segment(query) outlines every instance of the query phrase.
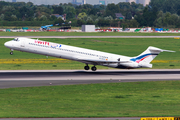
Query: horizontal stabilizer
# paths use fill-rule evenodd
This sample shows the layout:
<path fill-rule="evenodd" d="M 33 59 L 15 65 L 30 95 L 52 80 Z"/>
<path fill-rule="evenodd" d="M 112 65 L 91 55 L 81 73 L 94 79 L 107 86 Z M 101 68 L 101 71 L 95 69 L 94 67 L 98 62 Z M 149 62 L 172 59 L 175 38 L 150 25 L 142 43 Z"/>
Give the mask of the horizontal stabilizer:
<path fill-rule="evenodd" d="M 175 51 L 167 50 L 163 50 L 163 52 L 177 52 Z"/>
<path fill-rule="evenodd" d="M 166 50 L 165 50 L 158 48 L 150 46 L 149 49 L 150 51 L 155 52 L 174 52 L 176 51 Z"/>

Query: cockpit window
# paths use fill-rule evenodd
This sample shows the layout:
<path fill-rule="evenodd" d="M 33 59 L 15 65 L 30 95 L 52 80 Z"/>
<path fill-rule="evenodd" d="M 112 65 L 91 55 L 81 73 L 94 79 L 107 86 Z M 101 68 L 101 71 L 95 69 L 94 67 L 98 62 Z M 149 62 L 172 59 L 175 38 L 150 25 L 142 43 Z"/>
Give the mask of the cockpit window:
<path fill-rule="evenodd" d="M 20 41 L 18 40 L 20 39 L 17 38 L 13 39 L 13 41 Z"/>

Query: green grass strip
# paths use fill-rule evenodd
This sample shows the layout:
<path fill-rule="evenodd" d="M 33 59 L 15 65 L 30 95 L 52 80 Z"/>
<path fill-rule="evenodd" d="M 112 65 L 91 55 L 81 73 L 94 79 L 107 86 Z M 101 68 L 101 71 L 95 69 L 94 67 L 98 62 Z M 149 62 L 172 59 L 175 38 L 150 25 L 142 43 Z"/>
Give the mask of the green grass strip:
<path fill-rule="evenodd" d="M 40 87 L 19 88 L 1 89 L 0 92 L 0 118 L 7 117 L 128 117 L 137 116 L 141 117 L 146 116 L 146 117 L 151 116 L 151 117 L 156 116 L 179 116 L 180 106 L 180 86 L 180 81 L 160 81 L 156 82 L 142 82 L 120 83 L 115 83 L 80 85 L 75 85 Z"/>
<path fill-rule="evenodd" d="M 87 32 L 0 32 L 0 36 L 179 36 L 179 33 L 129 33 L 127 32 L 128 33 L 124 32 L 91 32 L 93 33 L 89 32 L 91 33 Z"/>

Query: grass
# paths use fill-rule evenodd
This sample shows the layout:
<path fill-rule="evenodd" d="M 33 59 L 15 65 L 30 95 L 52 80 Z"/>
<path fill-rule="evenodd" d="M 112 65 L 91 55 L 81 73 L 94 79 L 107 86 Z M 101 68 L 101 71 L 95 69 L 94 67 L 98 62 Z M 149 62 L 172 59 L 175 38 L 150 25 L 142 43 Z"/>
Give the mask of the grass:
<path fill-rule="evenodd" d="M 180 33 L 134 33 L 118 32 L 95 32 L 91 33 L 87 32 L 0 32 L 0 36 L 180 36 Z"/>
<path fill-rule="evenodd" d="M 159 81 L 157 82 L 141 82 L 119 83 L 98 84 L 80 85 L 75 85 L 40 87 L 19 88 L 1 89 L 0 92 L 0 118 L 7 117 L 130 117 L 157 116 L 179 116 L 180 106 L 180 87 L 180 81 Z"/>
<path fill-rule="evenodd" d="M 143 52 L 149 46 L 153 46 L 165 49 L 176 51 L 177 52 L 173 53 L 164 52 L 159 55 L 154 59 L 156 60 L 163 61 L 161 62 L 151 62 L 154 64 L 153 68 L 167 68 L 169 69 L 180 68 L 180 42 L 178 39 L 168 38 L 79 38 L 63 39 L 59 39 L 53 38 L 51 39 L 40 39 L 42 40 L 54 42 L 68 45 L 86 48 L 117 54 L 119 54 L 127 56 L 136 56 Z M 84 64 L 78 62 L 63 60 L 65 61 L 54 63 L 53 61 L 49 63 L 23 63 L 1 64 L 0 70 L 1 69 L 8 69 L 6 70 L 13 69 L 83 69 L 84 65 Z M 0 59 L 6 59 L 10 60 L 19 59 L 25 60 L 36 59 L 41 60 L 39 59 L 44 59 L 48 61 L 50 59 L 55 59 L 51 57 L 46 58 L 46 56 L 45 56 L 34 54 L 24 52 L 14 51 L 14 55 L 9 54 L 10 50 L 7 49 L 4 45 L 5 42 L 10 40 L 12 39 L 0 39 Z M 98 69 L 105 69 L 105 67 L 102 67 L 98 66 Z M 53 65 L 55 65 L 58 67 L 53 67 Z M 20 64 L 17 67 L 16 64 Z"/>

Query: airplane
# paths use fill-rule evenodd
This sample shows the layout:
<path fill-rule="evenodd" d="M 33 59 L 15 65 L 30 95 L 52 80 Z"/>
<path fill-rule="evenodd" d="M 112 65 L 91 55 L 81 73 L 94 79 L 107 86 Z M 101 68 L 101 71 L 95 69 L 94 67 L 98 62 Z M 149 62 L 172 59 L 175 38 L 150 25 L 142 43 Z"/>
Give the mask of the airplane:
<path fill-rule="evenodd" d="M 149 63 L 160 53 L 163 52 L 174 52 L 176 51 L 165 50 L 158 48 L 150 46 L 142 53 L 140 55 L 133 57 L 131 57 L 120 55 L 104 52 L 77 47 L 62 44 L 43 41 L 37 39 L 33 39 L 21 37 L 20 38 L 16 38 L 12 40 L 5 43 L 3 44 L 12 51 L 9 53 L 12 55 L 14 50 L 25 52 L 33 53 L 48 56 L 50 56 L 54 57 L 67 59 L 76 61 L 81 62 L 86 64 L 87 65 L 83 68 L 86 70 L 90 70 L 89 64 L 94 65 L 91 68 L 92 72 L 97 70 L 96 66 L 98 65 L 110 67 L 114 68 L 125 69 L 144 68 L 152 68 L 152 64 Z"/>
<path fill-rule="evenodd" d="M 56 26 L 54 25 L 58 26 L 60 24 L 55 24 L 55 25 L 53 24 L 49 25 L 41 26 L 41 29 L 44 30 L 50 30 L 50 28 L 48 27 Z"/>

